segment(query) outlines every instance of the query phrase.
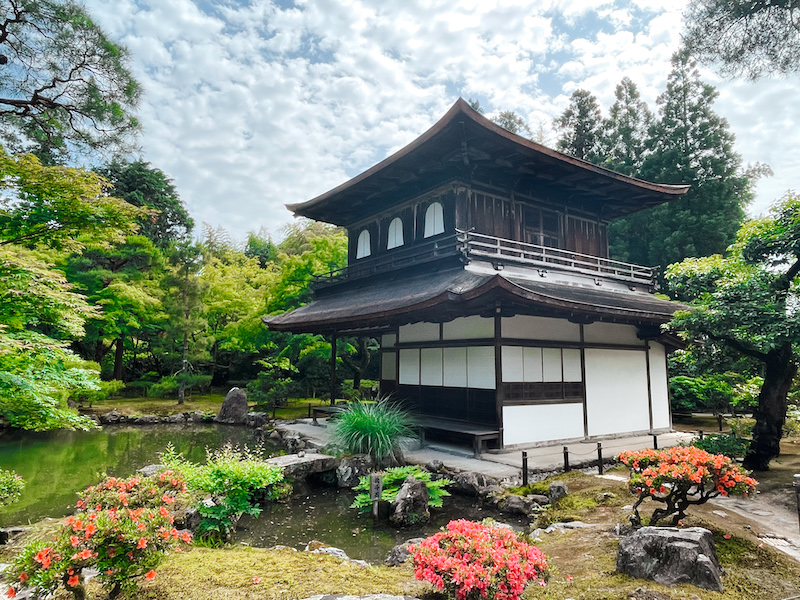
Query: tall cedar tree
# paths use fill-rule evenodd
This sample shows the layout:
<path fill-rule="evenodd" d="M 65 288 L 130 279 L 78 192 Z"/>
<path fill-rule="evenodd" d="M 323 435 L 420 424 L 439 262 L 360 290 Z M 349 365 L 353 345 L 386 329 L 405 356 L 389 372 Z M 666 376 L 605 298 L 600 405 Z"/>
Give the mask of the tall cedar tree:
<path fill-rule="evenodd" d="M 501 111 L 498 115 L 492 118 L 493 122 L 507 130 L 515 134 L 525 137 L 530 137 L 532 134 L 530 127 L 524 119 L 514 111 Z"/>
<path fill-rule="evenodd" d="M 135 206 L 144 207 L 158 210 L 157 215 L 139 220 L 141 234 L 147 237 L 162 251 L 168 249 L 170 245 L 185 239 L 193 231 L 194 221 L 189 215 L 172 182 L 162 171 L 141 160 L 131 162 L 115 161 L 97 171 L 112 183 L 111 195 L 122 199 Z"/>
<path fill-rule="evenodd" d="M 800 3 L 796 0 L 695 0 L 689 4 L 685 14 L 686 27 L 685 42 L 695 56 L 702 61 L 717 65 L 722 73 L 735 76 L 742 75 L 752 79 L 772 73 L 788 74 L 800 71 Z"/>
<path fill-rule="evenodd" d="M 642 100 L 636 84 L 626 76 L 615 88 L 615 103 L 610 108 L 608 118 L 603 121 L 600 142 L 600 157 L 602 166 L 623 174 L 634 176 L 639 172 L 645 159 L 648 131 L 653 121 L 653 116 L 646 103 Z"/>
<path fill-rule="evenodd" d="M 797 347 L 800 342 L 800 313 L 797 309 L 797 295 L 800 288 L 800 197 L 789 194 L 773 208 L 769 216 L 745 223 L 739 231 L 737 240 L 725 258 L 719 255 L 687 260 L 671 266 L 667 272 L 668 283 L 681 299 L 692 301 L 695 310 L 677 313 L 671 325 L 689 333 L 694 340 L 702 345 L 706 340 L 724 344 L 734 350 L 763 364 L 764 379 L 754 413 L 756 424 L 753 430 L 753 440 L 745 457 L 745 467 L 765 471 L 771 460 L 779 455 L 781 435 L 786 413 L 788 393 L 798 365 Z"/>
<path fill-rule="evenodd" d="M 641 179 L 670 184 L 691 184 L 690 190 L 678 200 L 626 217 L 623 224 L 615 226 L 618 232 L 627 232 L 627 237 L 614 239 L 615 258 L 641 264 L 657 265 L 662 268 L 686 258 L 722 253 L 733 241 L 744 216 L 744 208 L 752 198 L 748 178 L 737 173 L 742 160 L 732 147 L 734 139 L 726 120 L 713 112 L 712 105 L 718 94 L 713 87 L 701 81 L 695 64 L 685 49 L 673 55 L 666 91 L 658 97 L 658 119 L 649 130 L 648 155 L 639 172 Z"/>
<path fill-rule="evenodd" d="M 557 143 L 557 149 L 565 153 L 583 160 L 597 163 L 600 159 L 600 145 L 602 122 L 602 115 L 595 96 L 586 90 L 579 89 L 572 93 L 569 107 L 554 122 L 555 128 L 561 132 L 561 137 Z"/>
<path fill-rule="evenodd" d="M 12 151 L 34 151 L 45 163 L 62 162 L 75 150 L 86 151 L 125 148 L 130 137 L 139 127 L 132 113 L 138 101 L 140 90 L 128 68 L 128 53 L 124 48 L 112 42 L 94 22 L 81 4 L 72 0 L 0 0 L 0 136 Z"/>

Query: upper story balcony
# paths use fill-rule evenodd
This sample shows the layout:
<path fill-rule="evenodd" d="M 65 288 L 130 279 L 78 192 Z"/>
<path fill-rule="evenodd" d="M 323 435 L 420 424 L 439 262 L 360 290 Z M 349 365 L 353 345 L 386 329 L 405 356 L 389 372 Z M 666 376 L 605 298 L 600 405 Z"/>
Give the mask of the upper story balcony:
<path fill-rule="evenodd" d="M 533 244 L 457 229 L 454 234 L 438 237 L 432 240 L 395 249 L 379 257 L 360 259 L 344 268 L 313 277 L 315 285 L 322 287 L 347 280 L 356 280 L 388 272 L 458 256 L 465 264 L 478 260 L 490 263 L 498 270 L 507 265 L 527 266 L 538 270 L 579 274 L 599 279 L 605 279 L 654 289 L 656 284 L 656 273 L 654 268 L 588 255 L 566 250 Z"/>

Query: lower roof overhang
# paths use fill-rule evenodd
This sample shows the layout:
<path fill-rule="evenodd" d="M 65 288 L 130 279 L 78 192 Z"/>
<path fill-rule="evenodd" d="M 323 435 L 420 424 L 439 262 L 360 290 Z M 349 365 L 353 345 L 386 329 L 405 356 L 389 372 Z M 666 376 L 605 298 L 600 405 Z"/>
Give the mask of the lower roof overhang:
<path fill-rule="evenodd" d="M 421 321 L 446 322 L 458 317 L 473 315 L 487 316 L 524 314 L 568 319 L 575 322 L 587 323 L 601 321 L 630 324 L 653 331 L 671 319 L 676 310 L 688 308 L 683 305 L 656 297 L 646 292 L 554 283 L 543 280 L 514 278 L 498 274 L 477 273 L 461 268 L 447 270 L 365 284 L 358 287 L 344 287 L 290 312 L 263 318 L 270 330 L 298 333 L 328 333 L 353 334 L 391 329 L 400 325 Z"/>

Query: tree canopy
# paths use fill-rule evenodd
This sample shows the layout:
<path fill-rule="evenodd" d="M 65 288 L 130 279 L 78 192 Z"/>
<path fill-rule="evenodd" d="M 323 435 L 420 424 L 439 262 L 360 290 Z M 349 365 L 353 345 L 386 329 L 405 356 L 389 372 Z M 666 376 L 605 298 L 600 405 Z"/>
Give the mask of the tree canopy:
<path fill-rule="evenodd" d="M 667 269 L 668 284 L 681 300 L 690 301 L 695 309 L 677 313 L 672 323 L 675 328 L 686 331 L 698 345 L 710 341 L 724 344 L 736 351 L 763 363 L 764 380 L 755 411 L 756 425 L 753 431 L 753 441 L 745 458 L 746 467 L 762 470 L 767 468 L 770 460 L 779 455 L 779 442 L 786 413 L 787 395 L 798 366 L 797 346 L 800 342 L 800 313 L 797 309 L 798 292 L 800 288 L 800 196 L 789 194 L 773 207 L 768 216 L 745 223 L 739 231 L 736 240 L 725 257 L 719 255 L 688 259 Z"/>
<path fill-rule="evenodd" d="M 598 163 L 599 157 L 599 147 L 602 123 L 602 115 L 596 97 L 587 90 L 579 89 L 572 94 L 568 108 L 554 121 L 555 126 L 561 133 L 561 137 L 557 143 L 557 149 L 580 159 Z"/>
<path fill-rule="evenodd" d="M 128 67 L 128 51 L 110 40 L 80 4 L 72 0 L 2 0 L 0 27 L 0 118 L 5 144 L 14 151 L 32 151 L 49 162 L 61 159 L 76 150 L 117 149 L 124 146 L 139 126 L 132 113 L 138 101 L 140 90 Z"/>
<path fill-rule="evenodd" d="M 795 0 L 696 0 L 689 3 L 685 15 L 686 27 L 685 42 L 692 53 L 702 61 L 717 65 L 722 73 L 735 76 L 745 76 L 752 79 L 772 73 L 787 74 L 800 71 L 800 4 Z"/>

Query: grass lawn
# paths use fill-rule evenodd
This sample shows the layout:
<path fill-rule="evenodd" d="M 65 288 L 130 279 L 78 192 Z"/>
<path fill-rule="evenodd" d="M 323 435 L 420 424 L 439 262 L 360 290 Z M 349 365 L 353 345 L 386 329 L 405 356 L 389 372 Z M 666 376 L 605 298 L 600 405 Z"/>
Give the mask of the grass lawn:
<path fill-rule="evenodd" d="M 208 413 L 218 413 L 226 394 L 221 393 L 197 394 L 187 395 L 184 404 L 179 405 L 176 398 L 128 397 L 115 397 L 80 408 L 82 413 L 101 415 L 115 409 L 123 415 L 149 415 L 168 416 L 174 414 L 199 410 Z M 329 404 L 328 400 L 313 398 L 290 398 L 286 406 L 276 410 L 276 418 L 291 419 L 304 418 L 308 416 L 308 404 L 315 406 Z M 250 402 L 251 408 L 255 404 Z"/>

